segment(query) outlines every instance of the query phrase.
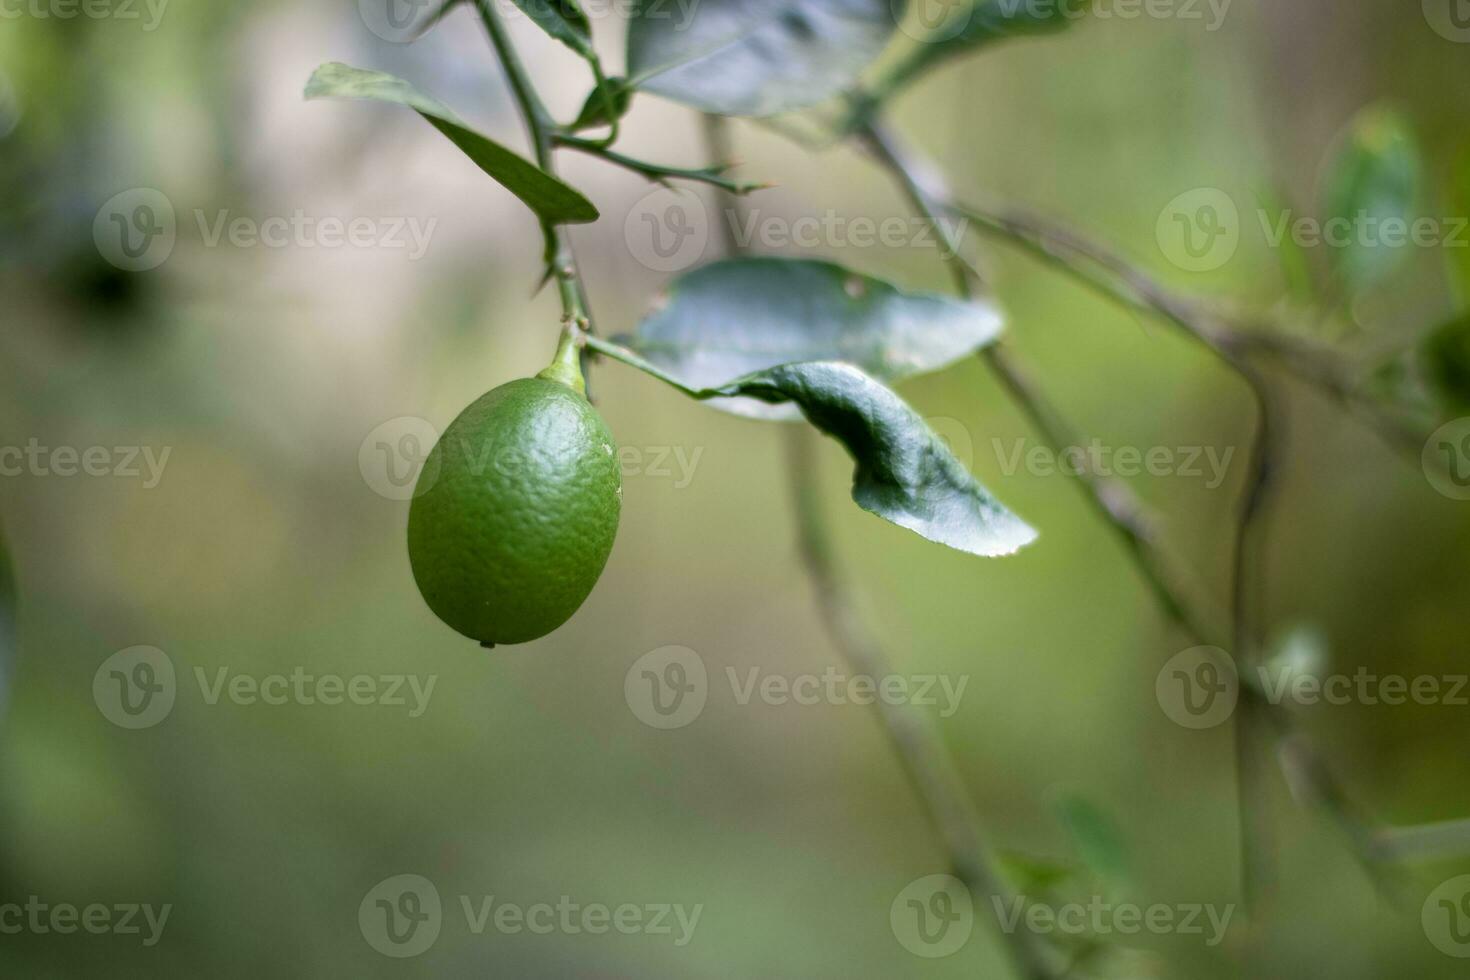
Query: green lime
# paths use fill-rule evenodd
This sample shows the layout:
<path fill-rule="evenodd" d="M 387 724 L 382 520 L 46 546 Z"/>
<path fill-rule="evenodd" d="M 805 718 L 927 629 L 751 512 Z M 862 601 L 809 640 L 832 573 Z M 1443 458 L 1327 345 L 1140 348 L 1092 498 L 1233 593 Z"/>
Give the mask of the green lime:
<path fill-rule="evenodd" d="M 621 481 L 615 444 L 606 424 L 580 391 L 557 379 L 564 376 L 551 369 L 542 376 L 514 381 L 493 390 L 472 404 L 449 426 L 427 460 L 410 511 L 408 530 L 409 557 L 418 588 L 433 612 L 453 629 L 488 646 L 529 642 L 556 630 L 574 614 L 594 588 L 611 552 L 620 517 Z"/>

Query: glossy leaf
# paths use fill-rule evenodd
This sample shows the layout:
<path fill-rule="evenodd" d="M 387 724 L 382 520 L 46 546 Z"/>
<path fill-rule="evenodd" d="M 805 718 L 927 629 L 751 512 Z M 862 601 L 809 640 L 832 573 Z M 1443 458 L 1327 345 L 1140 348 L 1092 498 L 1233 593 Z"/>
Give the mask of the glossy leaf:
<path fill-rule="evenodd" d="M 755 398 L 773 404 L 793 403 L 815 428 L 840 442 L 856 462 L 851 498 L 863 509 L 936 542 L 977 556 L 1009 555 L 1035 540 L 1037 532 L 997 501 L 957 460 L 940 437 L 896 393 L 852 365 L 833 362 L 791 364 L 753 373 L 713 388 L 690 388 L 630 351 L 591 338 L 588 345 L 650 373 L 698 400 L 738 397 Z"/>
<path fill-rule="evenodd" d="M 910 56 L 898 64 L 878 87 L 889 94 L 924 73 L 952 59 L 973 54 L 994 44 L 1008 39 L 1049 34 L 1063 30 L 1086 14 L 1092 0 L 986 0 L 960 13 L 950 20 L 933 26 L 930 38 L 921 42 Z"/>
<path fill-rule="evenodd" d="M 592 45 L 592 34 L 590 21 L 576 0 L 513 0 L 516 6 L 544 31 L 552 37 L 566 45 L 584 58 L 593 59 L 595 55 Z M 497 2 L 497 0 L 478 0 L 478 2 Z"/>
<path fill-rule="evenodd" d="M 318 68 L 306 87 L 305 98 L 338 98 L 370 100 L 400 105 L 413 109 L 456 145 L 481 169 L 517 196 L 543 220 L 554 224 L 590 222 L 598 219 L 597 209 L 580 193 L 534 164 L 486 137 L 471 130 L 445 106 L 417 90 L 406 81 L 384 73 L 353 68 L 339 63 L 329 63 Z"/>
<path fill-rule="evenodd" d="M 942 368 L 995 341 L 1003 329 L 999 312 L 989 303 L 963 301 L 938 294 L 904 292 L 890 284 L 827 262 L 773 258 L 749 258 L 725 261 L 702 267 L 674 282 L 662 304 L 624 341 L 646 358 L 693 387 L 712 387 L 732 377 L 794 362 L 841 361 L 855 365 L 874 378 L 888 383 Z M 796 410 L 735 399 L 715 406 L 732 413 L 761 418 L 797 418 Z"/>
<path fill-rule="evenodd" d="M 853 86 L 861 73 L 885 47 L 896 27 L 894 0 L 704 0 L 688 6 L 660 0 L 635 0 L 628 31 L 627 68 L 637 87 L 711 113 L 742 116 L 767 116 L 817 104 Z"/>
<path fill-rule="evenodd" d="M 1349 295 L 1357 295 L 1382 281 L 1404 261 L 1413 249 L 1408 236 L 1421 190 L 1423 168 L 1418 144 L 1407 122 L 1396 111 L 1375 106 L 1359 114 L 1350 125 L 1328 170 L 1323 208 L 1324 235 L 1331 246 L 1335 269 Z M 1403 236 L 1388 235 L 1384 222 L 1403 222 Z"/>

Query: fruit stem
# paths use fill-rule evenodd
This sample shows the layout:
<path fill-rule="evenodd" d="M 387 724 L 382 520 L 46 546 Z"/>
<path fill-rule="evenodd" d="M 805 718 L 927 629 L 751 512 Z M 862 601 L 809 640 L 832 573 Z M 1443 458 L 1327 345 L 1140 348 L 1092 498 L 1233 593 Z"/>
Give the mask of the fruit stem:
<path fill-rule="evenodd" d="M 570 319 L 562 333 L 556 353 L 551 364 L 536 377 L 566 385 L 585 397 L 586 387 L 584 376 L 581 367 L 581 352 L 583 344 L 580 326 Z"/>

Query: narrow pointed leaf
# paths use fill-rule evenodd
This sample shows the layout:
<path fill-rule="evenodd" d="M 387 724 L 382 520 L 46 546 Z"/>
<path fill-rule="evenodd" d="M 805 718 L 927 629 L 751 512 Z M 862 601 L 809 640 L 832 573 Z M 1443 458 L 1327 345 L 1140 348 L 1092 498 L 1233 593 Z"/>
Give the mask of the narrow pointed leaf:
<path fill-rule="evenodd" d="M 598 218 L 597 208 L 579 192 L 524 158 L 469 128 L 445 106 L 414 88 L 409 82 L 384 73 L 354 68 L 340 63 L 330 63 L 319 67 L 308 83 L 305 94 L 307 99 L 324 98 L 362 99 L 400 105 L 413 109 L 458 147 L 482 170 L 517 196 L 544 221 L 555 224 L 591 222 Z"/>
<path fill-rule="evenodd" d="M 705 0 L 686 7 L 660 0 L 635 0 L 630 20 L 627 49 L 628 73 L 641 89 L 718 115 L 767 116 L 817 104 L 852 86 L 862 72 L 885 47 L 897 25 L 894 0 Z"/>
<path fill-rule="evenodd" d="M 814 427 L 841 443 L 856 462 L 851 498 L 863 509 L 935 542 L 975 555 L 996 556 L 1011 554 L 1035 540 L 1036 532 L 991 495 L 957 460 L 940 437 L 896 393 L 852 365 L 833 362 L 790 364 L 754 373 L 716 387 L 700 389 L 686 386 L 630 351 L 590 337 L 588 346 L 647 372 L 698 400 L 748 396 L 773 404 L 793 403 Z"/>
<path fill-rule="evenodd" d="M 732 377 L 795 362 L 838 361 L 853 364 L 880 381 L 892 382 L 945 367 L 995 341 L 1002 331 L 1001 315 L 991 303 L 960 300 L 938 294 L 904 292 L 892 284 L 826 262 L 770 258 L 733 259 L 696 269 L 675 282 L 662 302 L 623 342 L 691 387 L 712 387 Z M 744 399 L 718 403 L 714 407 L 751 418 L 796 419 L 799 414 L 790 406 L 774 406 Z"/>

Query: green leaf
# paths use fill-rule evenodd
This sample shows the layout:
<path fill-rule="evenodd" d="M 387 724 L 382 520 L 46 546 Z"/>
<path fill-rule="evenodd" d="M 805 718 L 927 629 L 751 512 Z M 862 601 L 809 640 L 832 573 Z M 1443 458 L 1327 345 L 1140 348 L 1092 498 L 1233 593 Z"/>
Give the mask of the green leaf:
<path fill-rule="evenodd" d="M 989 303 L 964 301 L 937 294 L 903 292 L 895 286 L 827 262 L 766 257 L 729 260 L 702 267 L 676 280 L 658 309 L 646 318 L 624 342 L 650 361 L 694 387 L 712 387 L 732 377 L 795 362 L 838 361 L 853 364 L 880 381 L 891 382 L 944 367 L 995 341 L 1001 332 L 1001 316 Z M 738 399 L 714 406 L 747 417 L 796 419 L 796 411 Z"/>
<path fill-rule="evenodd" d="M 895 67 L 876 88 L 888 95 L 921 75 L 952 59 L 973 54 L 995 43 L 1014 38 L 1051 34 L 1061 31 L 1086 14 L 1093 0 L 987 0 L 935 27 L 931 36 Z"/>
<path fill-rule="evenodd" d="M 1433 331 L 1422 346 L 1422 356 L 1427 379 L 1446 408 L 1453 413 L 1470 412 L 1470 315 L 1461 315 Z"/>
<path fill-rule="evenodd" d="M 553 38 L 561 42 L 586 59 L 591 60 L 596 57 L 592 44 L 591 22 L 576 0 L 513 0 L 516 6 L 544 31 Z M 498 2 L 498 0 L 477 0 L 477 2 Z"/>
<path fill-rule="evenodd" d="M 1068 795 L 1057 799 L 1054 811 L 1083 863 L 1102 879 L 1115 883 L 1127 882 L 1130 875 L 1127 848 L 1123 835 L 1113 818 L 1095 805 L 1078 796 Z"/>
<path fill-rule="evenodd" d="M 936 542 L 977 556 L 1009 555 L 1035 540 L 1037 532 L 1002 505 L 956 459 L 939 436 L 896 393 L 850 364 L 831 362 L 791 364 L 753 373 L 714 388 L 692 389 L 626 349 L 589 337 L 588 346 L 647 372 L 698 400 L 748 396 L 773 404 L 794 403 L 813 426 L 842 444 L 856 462 L 852 498 L 863 509 Z"/>
<path fill-rule="evenodd" d="M 568 127 L 571 132 L 578 132 L 612 124 L 626 115 L 629 110 L 634 91 L 623 78 L 612 77 L 604 80 L 588 97 L 575 121 Z"/>
<path fill-rule="evenodd" d="M 1408 233 L 1421 192 L 1423 168 L 1418 144 L 1407 121 L 1393 109 L 1377 106 L 1361 111 L 1350 124 L 1327 171 L 1323 206 L 1324 232 L 1346 242 L 1332 251 L 1334 267 L 1351 298 L 1380 283 L 1400 266 L 1412 250 Z M 1384 241 L 1384 221 L 1403 222 L 1406 232 L 1392 246 Z M 1339 232 L 1344 226 L 1351 231 L 1346 237 Z"/>
<path fill-rule="evenodd" d="M 463 151 L 477 166 L 517 196 L 544 221 L 552 224 L 589 222 L 598 219 L 598 210 L 579 192 L 503 146 L 469 129 L 449 109 L 403 80 L 381 72 L 358 69 L 339 63 L 329 63 L 319 67 L 307 84 L 306 99 L 325 98 L 365 99 L 411 107 Z"/>
<path fill-rule="evenodd" d="M 635 0 L 628 31 L 627 68 L 637 87 L 710 113 L 741 116 L 768 116 L 817 104 L 852 86 L 862 72 L 884 48 L 896 27 L 893 0 L 704 0 L 686 7 L 664 0 Z"/>

